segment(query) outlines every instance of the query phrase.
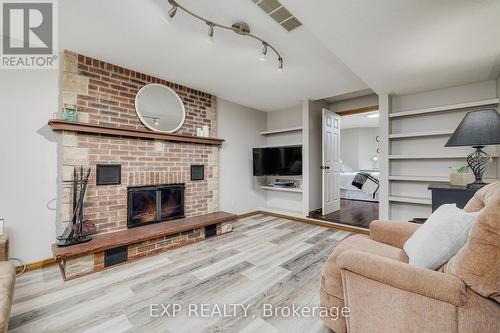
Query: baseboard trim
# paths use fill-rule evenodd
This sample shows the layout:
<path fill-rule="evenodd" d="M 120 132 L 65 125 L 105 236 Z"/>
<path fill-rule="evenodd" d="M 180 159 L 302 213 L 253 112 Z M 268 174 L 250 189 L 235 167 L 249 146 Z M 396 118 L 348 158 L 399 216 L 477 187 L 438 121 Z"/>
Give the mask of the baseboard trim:
<path fill-rule="evenodd" d="M 26 272 L 42 268 L 51 266 L 56 264 L 56 260 L 53 258 L 48 258 L 50 259 L 46 259 L 31 263 L 26 264 L 26 268 L 25 272 Z M 22 271 L 23 267 L 24 266 L 16 266 L 16 272 L 18 272 Z"/>
<path fill-rule="evenodd" d="M 242 213 L 244 214 L 239 214 L 237 217 L 237 219 L 241 219 L 253 216 L 260 214 L 260 211 L 250 211 L 252 212 Z"/>
<path fill-rule="evenodd" d="M 365 229 L 357 228 L 339 224 L 337 223 L 329 222 L 308 218 L 299 217 L 291 215 L 284 214 L 263 210 L 259 210 L 247 213 L 238 216 L 238 218 L 242 218 L 262 214 L 280 218 L 288 219 L 293 221 L 325 227 L 331 228 L 339 230 L 368 235 L 369 231 Z"/>

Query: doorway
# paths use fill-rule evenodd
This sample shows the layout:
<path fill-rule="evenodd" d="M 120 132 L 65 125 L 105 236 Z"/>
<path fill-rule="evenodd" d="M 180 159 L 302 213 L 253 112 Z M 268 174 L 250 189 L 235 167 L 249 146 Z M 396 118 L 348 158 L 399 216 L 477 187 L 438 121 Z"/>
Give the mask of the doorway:
<path fill-rule="evenodd" d="M 357 112 L 351 110 L 336 113 L 330 110 L 323 110 L 322 126 L 321 133 L 323 137 L 322 142 L 322 159 L 320 165 L 322 177 L 322 207 L 309 213 L 310 218 L 366 229 L 372 221 L 378 219 L 379 213 L 379 166 L 378 161 L 380 149 L 379 140 L 378 106 L 362 109 Z"/>

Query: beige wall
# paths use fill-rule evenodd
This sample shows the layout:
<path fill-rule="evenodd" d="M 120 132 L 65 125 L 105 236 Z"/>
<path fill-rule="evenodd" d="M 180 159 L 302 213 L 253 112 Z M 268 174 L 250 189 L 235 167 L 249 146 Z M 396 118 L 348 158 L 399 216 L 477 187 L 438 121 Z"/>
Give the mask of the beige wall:
<path fill-rule="evenodd" d="M 266 205 L 266 191 L 262 190 L 257 180 L 253 175 L 252 160 L 252 148 L 266 144 L 266 138 L 258 133 L 266 130 L 267 114 L 258 110 L 249 108 L 218 98 L 217 107 L 218 137 L 227 140 L 221 147 L 219 155 L 219 205 L 221 210 L 239 214 L 257 210 Z"/>
<path fill-rule="evenodd" d="M 57 70 L 2 70 L 0 76 L 0 107 L 2 114 L 2 121 L 0 121 L 0 217 L 5 219 L 5 233 L 10 236 L 10 256 L 19 258 L 28 263 L 52 257 L 51 245 L 55 240 L 57 184 L 57 165 L 58 157 L 57 150 L 59 135 L 53 132 L 47 122 L 59 108 L 59 75 Z"/>

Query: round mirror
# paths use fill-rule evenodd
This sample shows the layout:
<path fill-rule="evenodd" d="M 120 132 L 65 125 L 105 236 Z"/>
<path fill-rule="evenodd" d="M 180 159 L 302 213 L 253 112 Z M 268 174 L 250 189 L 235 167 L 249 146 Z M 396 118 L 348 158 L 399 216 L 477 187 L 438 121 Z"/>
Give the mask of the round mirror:
<path fill-rule="evenodd" d="M 137 94 L 135 100 L 135 107 L 137 115 L 143 124 L 151 130 L 168 133 L 172 133 L 178 131 L 185 121 L 185 110 L 184 105 L 180 97 L 173 90 L 166 86 L 158 84 L 149 84 L 140 89 Z"/>

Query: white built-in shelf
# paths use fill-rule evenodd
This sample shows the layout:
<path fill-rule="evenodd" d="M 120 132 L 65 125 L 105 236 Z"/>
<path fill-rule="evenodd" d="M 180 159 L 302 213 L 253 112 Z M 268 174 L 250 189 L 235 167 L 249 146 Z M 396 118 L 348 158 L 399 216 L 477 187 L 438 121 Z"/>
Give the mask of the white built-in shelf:
<path fill-rule="evenodd" d="M 294 143 L 290 144 L 278 144 L 266 145 L 260 146 L 257 148 L 264 148 L 281 147 L 298 146 L 302 146 L 302 143 Z"/>
<path fill-rule="evenodd" d="M 416 204 L 427 205 L 431 205 L 431 199 L 425 198 L 416 197 L 398 196 L 389 196 L 389 201 L 394 202 L 399 202 Z"/>
<path fill-rule="evenodd" d="M 388 178 L 389 180 L 400 181 L 424 182 L 449 182 L 450 180 L 449 175 L 448 177 L 430 176 L 389 176 Z"/>
<path fill-rule="evenodd" d="M 431 155 L 433 154 L 430 154 L 426 155 L 389 155 L 389 160 L 414 160 L 419 159 L 423 160 L 432 159 L 465 159 L 470 154 L 437 154 Z M 500 154 L 496 153 L 490 153 L 489 155 L 493 158 L 498 158 Z"/>
<path fill-rule="evenodd" d="M 404 176 L 390 176 L 389 175 L 388 180 L 393 181 L 399 181 L 420 182 L 442 182 L 449 183 L 450 181 L 450 177 L 448 176 L 410 176 L 406 175 Z M 490 178 L 483 178 L 483 181 L 487 182 L 487 183 L 499 181 L 498 179 Z"/>
<path fill-rule="evenodd" d="M 262 189 L 275 191 L 288 192 L 301 193 L 304 191 L 300 188 L 292 188 L 280 187 L 276 187 L 269 185 L 264 185 L 260 186 Z"/>
<path fill-rule="evenodd" d="M 271 130 L 260 132 L 261 135 L 267 135 L 278 134 L 282 133 L 293 132 L 302 131 L 303 129 L 302 125 L 298 127 L 294 127 L 279 129 Z"/>
<path fill-rule="evenodd" d="M 499 103 L 499 98 L 489 99 L 471 102 L 449 105 L 420 109 L 398 112 L 389 114 L 389 118 L 393 118 L 411 116 L 415 115 L 431 113 L 444 112 L 469 108 L 480 107 L 484 106 L 495 105 Z"/>
<path fill-rule="evenodd" d="M 389 135 L 389 139 L 398 139 L 407 138 L 422 137 L 441 136 L 445 136 L 450 135 L 455 131 L 453 130 L 437 130 L 435 131 L 429 131 L 417 132 L 409 133 L 391 134 Z"/>

